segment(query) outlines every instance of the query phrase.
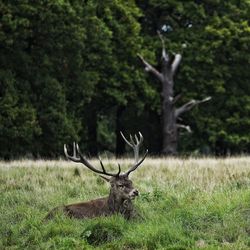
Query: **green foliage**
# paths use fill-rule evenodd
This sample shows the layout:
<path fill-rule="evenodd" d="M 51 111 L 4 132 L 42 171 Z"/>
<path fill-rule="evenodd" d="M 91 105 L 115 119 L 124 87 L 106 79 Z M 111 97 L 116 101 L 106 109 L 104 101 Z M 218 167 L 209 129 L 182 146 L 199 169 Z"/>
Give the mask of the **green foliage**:
<path fill-rule="evenodd" d="M 82 232 L 81 236 L 91 245 L 95 246 L 102 245 L 109 242 L 116 240 L 120 240 L 118 239 L 122 237 L 124 229 L 122 226 L 124 225 L 111 222 L 98 222 L 97 224 L 93 224 L 89 226 Z"/>
<path fill-rule="evenodd" d="M 11 141 L 13 136 L 15 138 L 13 150 L 9 150 L 9 156 L 2 150 L 1 157 L 14 157 L 24 152 L 32 153 L 36 156 L 40 155 L 49 156 L 56 156 L 61 150 L 61 146 L 66 135 L 77 138 L 76 132 L 79 128 L 73 117 L 68 117 L 66 109 L 65 82 L 73 81 L 74 77 L 71 72 L 77 73 L 81 66 L 82 59 L 80 59 L 83 40 L 83 34 L 84 30 L 80 25 L 79 17 L 76 15 L 76 11 L 70 4 L 63 1 L 48 1 L 29 3 L 25 1 L 10 2 L 1 3 L 2 9 L 1 50 L 0 62 L 3 78 L 3 85 L 12 84 L 6 77 L 7 74 L 12 76 L 12 80 L 15 84 L 11 93 L 12 96 L 11 105 L 14 109 L 15 105 L 21 111 L 10 110 L 8 115 L 13 118 L 20 117 L 16 125 L 12 124 L 3 124 L 8 133 L 5 134 L 6 141 Z M 8 136 L 9 132 L 13 134 L 17 130 L 26 134 L 22 136 L 18 135 Z M 10 147 L 4 142 L 3 147 Z M 26 145 L 22 141 L 25 136 Z M 33 147 L 27 147 L 27 143 Z M 6 92 L 5 95 L 11 95 Z"/>
<path fill-rule="evenodd" d="M 212 101 L 194 110 L 184 117 L 184 124 L 189 124 L 193 131 L 192 135 L 182 134 L 180 138 L 179 151 L 184 153 L 189 152 L 226 154 L 230 153 L 248 153 L 250 148 L 249 127 L 250 102 L 249 95 L 249 40 L 250 34 L 249 21 L 250 5 L 249 1 L 227 1 L 223 0 L 209 1 L 158 1 L 154 0 L 140 1 L 108 1 L 79 1 L 54 0 L 40 1 L 5 1 L 0 2 L 0 146 L 0 157 L 6 159 L 24 156 L 34 156 L 57 157 L 62 154 L 62 144 L 77 140 L 85 151 L 95 155 L 99 151 L 119 151 L 119 129 L 131 134 L 139 130 L 145 134 L 145 141 L 152 153 L 159 153 L 161 145 L 161 106 L 160 85 L 150 76 L 145 76 L 136 53 L 142 53 L 151 63 L 156 65 L 159 58 L 161 44 L 156 34 L 160 29 L 166 40 L 167 50 L 172 53 L 182 52 L 183 60 L 176 78 L 175 93 L 185 93 L 178 104 L 179 106 L 193 98 L 200 99 L 206 96 L 212 96 Z"/>
<path fill-rule="evenodd" d="M 70 141 L 71 138 L 74 137 L 74 129 L 72 124 L 70 120 L 67 116 L 66 109 L 66 103 L 65 96 L 63 93 L 62 88 L 58 81 L 54 79 L 45 79 L 43 89 L 40 95 L 41 100 L 38 105 L 39 115 L 39 121 L 41 128 L 43 132 L 39 139 L 42 143 L 38 146 L 40 154 L 47 155 L 51 156 L 60 155 L 61 151 L 63 147 L 63 141 Z"/>
<path fill-rule="evenodd" d="M 182 1 L 158 1 L 150 0 L 142 2 L 137 1 L 144 14 L 142 21 L 143 35 L 147 40 L 151 47 L 158 48 L 159 54 L 161 45 L 155 30 L 160 30 L 165 37 L 167 50 L 174 53 L 180 52 L 184 55 L 175 84 L 175 93 L 183 93 L 179 106 L 193 98 L 200 99 L 206 96 L 212 96 L 212 100 L 185 115 L 183 123 L 191 125 L 193 131 L 191 135 L 181 135 L 179 150 L 183 152 L 198 150 L 198 152 L 224 154 L 249 152 L 249 135 L 247 127 L 249 127 L 249 66 L 249 42 L 250 32 L 248 19 L 250 8 L 249 1 Z"/>
<path fill-rule="evenodd" d="M 17 92 L 16 85 L 15 76 L 9 71 L 5 71 L 1 70 L 0 73 L 1 88 L 0 95 L 0 147 L 1 155 L 6 158 L 11 158 L 12 154 L 16 154 L 20 156 L 30 153 L 32 149 L 32 141 L 36 135 L 40 133 L 40 129 L 37 122 L 36 112 L 31 103 L 24 101 L 21 95 Z"/>
<path fill-rule="evenodd" d="M 0 49 L 0 63 L 3 74 L 10 74 L 16 83 L 12 95 L 15 100 L 16 94 L 20 92 L 30 113 L 35 113 L 35 121 L 40 132 L 33 136 L 34 132 L 30 131 L 29 143 L 35 146 L 31 149 L 24 145 L 25 150 L 36 156 L 56 157 L 60 154 L 63 143 L 81 138 L 85 146 L 87 140 L 92 141 L 84 147 L 90 148 L 97 143 L 96 138 L 91 138 L 91 132 L 102 127 L 97 124 L 99 115 L 105 116 L 110 113 L 110 107 L 125 106 L 130 100 L 138 104 L 137 97 L 142 94 L 136 91 L 146 84 L 143 74 L 139 68 L 135 69 L 136 58 L 142 39 L 140 35 L 140 25 L 137 20 L 141 14 L 133 1 L 126 2 L 120 1 L 105 1 L 98 3 L 94 1 L 75 1 L 71 2 L 58 0 L 37 2 L 17 1 L 11 2 L 7 1 L 1 2 L 1 23 L 0 40 L 2 45 Z M 18 151 L 14 150 L 8 157 L 14 157 L 18 155 Z M 5 126 L 7 130 L 14 130 L 13 126 Z M 1 156 L 7 158 L 6 154 L 1 150 Z M 143 106 L 143 101 L 139 101 L 138 106 Z M 11 139 L 6 133 L 6 142 Z M 103 141 L 104 146 L 109 142 Z M 110 127 L 111 121 L 106 125 Z M 8 147 L 5 143 L 2 147 Z"/>

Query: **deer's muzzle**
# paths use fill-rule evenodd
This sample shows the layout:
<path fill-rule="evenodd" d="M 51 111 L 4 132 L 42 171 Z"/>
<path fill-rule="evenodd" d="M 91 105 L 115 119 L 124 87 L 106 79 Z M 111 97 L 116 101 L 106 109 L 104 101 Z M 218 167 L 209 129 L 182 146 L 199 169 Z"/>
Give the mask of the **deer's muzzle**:
<path fill-rule="evenodd" d="M 133 189 L 129 194 L 130 198 L 133 199 L 137 196 L 139 195 L 139 191 L 137 189 Z"/>

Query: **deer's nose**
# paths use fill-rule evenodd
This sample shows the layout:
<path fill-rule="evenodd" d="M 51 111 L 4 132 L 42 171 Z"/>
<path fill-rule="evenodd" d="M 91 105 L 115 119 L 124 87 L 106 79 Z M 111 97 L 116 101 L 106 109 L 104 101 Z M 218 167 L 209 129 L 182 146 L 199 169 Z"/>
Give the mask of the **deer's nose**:
<path fill-rule="evenodd" d="M 133 193 L 134 196 L 138 196 L 139 194 L 139 192 L 136 188 L 135 190 L 134 188 Z"/>

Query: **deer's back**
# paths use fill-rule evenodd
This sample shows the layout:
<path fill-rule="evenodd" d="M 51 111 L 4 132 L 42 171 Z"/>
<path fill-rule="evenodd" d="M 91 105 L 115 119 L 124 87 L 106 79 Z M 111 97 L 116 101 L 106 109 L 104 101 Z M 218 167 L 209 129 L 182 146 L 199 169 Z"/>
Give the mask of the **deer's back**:
<path fill-rule="evenodd" d="M 75 203 L 67 205 L 57 207 L 50 211 L 51 212 L 47 215 L 46 219 L 50 219 L 54 217 L 54 215 L 60 211 L 64 213 L 66 215 L 70 217 L 79 219 L 84 218 L 91 218 L 101 216 L 105 216 L 109 214 L 110 214 L 107 203 L 108 198 L 104 197 L 106 198 L 101 198 L 93 200 L 86 202 Z"/>

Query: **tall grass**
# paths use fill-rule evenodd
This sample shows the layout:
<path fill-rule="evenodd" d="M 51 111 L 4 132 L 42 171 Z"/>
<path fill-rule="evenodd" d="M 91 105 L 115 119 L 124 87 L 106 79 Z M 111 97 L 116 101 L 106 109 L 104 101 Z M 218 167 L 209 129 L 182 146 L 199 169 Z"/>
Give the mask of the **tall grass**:
<path fill-rule="evenodd" d="M 142 166 L 131 175 L 135 185 L 140 191 L 140 197 L 134 202 L 141 216 L 137 219 L 132 221 L 126 221 L 120 216 L 82 220 L 69 219 L 62 215 L 47 223 L 43 223 L 43 218 L 50 209 L 58 205 L 97 198 L 108 194 L 109 187 L 103 180 L 89 170 L 78 164 L 64 161 L 26 161 L 0 162 L 0 249 L 238 249 L 250 249 L 250 157 L 240 157 L 239 158 L 213 159 L 199 159 L 189 158 L 185 159 L 157 158 L 146 159 Z M 112 160 L 103 161 L 106 167 L 114 170 L 117 166 L 116 161 Z M 124 171 L 129 167 L 130 159 L 119 160 Z M 95 159 L 92 164 L 99 164 Z"/>

